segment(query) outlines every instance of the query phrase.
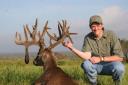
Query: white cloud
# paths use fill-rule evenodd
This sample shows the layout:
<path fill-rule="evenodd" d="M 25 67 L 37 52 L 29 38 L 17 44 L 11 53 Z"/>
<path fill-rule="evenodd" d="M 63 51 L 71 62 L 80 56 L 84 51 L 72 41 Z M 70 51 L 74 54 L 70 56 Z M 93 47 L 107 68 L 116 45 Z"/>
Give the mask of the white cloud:
<path fill-rule="evenodd" d="M 109 29 L 111 29 L 115 31 L 119 36 L 119 37 L 128 39 L 127 37 L 128 35 L 128 10 L 123 9 L 118 6 L 113 6 L 106 8 L 102 11 L 101 11 L 100 15 L 102 16 L 105 26 Z"/>
<path fill-rule="evenodd" d="M 105 23 L 109 24 L 113 22 L 116 22 L 114 21 L 118 18 L 116 17 L 121 17 L 122 13 L 121 11 L 122 11 L 120 7 L 116 6 L 112 6 L 112 7 L 105 8 L 101 13 L 101 15 L 102 15 L 105 22 Z"/>

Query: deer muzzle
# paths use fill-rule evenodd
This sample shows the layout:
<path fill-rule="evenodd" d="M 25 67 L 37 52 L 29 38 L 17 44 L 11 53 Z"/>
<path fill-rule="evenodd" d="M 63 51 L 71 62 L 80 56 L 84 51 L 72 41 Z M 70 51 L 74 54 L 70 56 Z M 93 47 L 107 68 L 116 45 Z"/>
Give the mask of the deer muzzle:
<path fill-rule="evenodd" d="M 41 58 L 40 59 L 38 55 L 34 60 L 33 63 L 34 65 L 39 66 L 43 66 L 44 64 L 44 63 Z"/>

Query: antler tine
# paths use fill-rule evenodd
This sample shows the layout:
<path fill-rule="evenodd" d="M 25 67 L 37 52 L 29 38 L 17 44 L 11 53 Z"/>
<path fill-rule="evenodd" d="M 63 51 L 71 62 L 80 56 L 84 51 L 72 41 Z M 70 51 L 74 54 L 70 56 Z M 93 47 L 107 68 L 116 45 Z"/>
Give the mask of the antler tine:
<path fill-rule="evenodd" d="M 37 32 L 37 29 L 38 19 L 36 19 L 35 24 L 33 27 L 32 37 L 34 41 L 35 40 Z"/>
<path fill-rule="evenodd" d="M 66 20 L 62 20 L 62 24 L 60 23 L 59 22 L 60 27 L 62 30 L 61 37 L 63 35 L 67 35 L 68 36 L 69 25 L 68 27 L 67 25 L 67 21 Z"/>
<path fill-rule="evenodd" d="M 62 28 L 64 33 L 67 33 L 68 27 L 66 27 L 67 25 L 67 21 L 66 20 L 62 20 L 63 26 Z"/>
<path fill-rule="evenodd" d="M 44 25 L 43 30 L 41 34 L 39 30 L 38 32 L 39 40 L 39 46 L 42 46 L 44 49 L 45 44 L 44 40 L 44 36 L 47 31 L 48 28 L 49 30 L 48 25 L 48 21 L 46 21 L 45 26 Z"/>
<path fill-rule="evenodd" d="M 28 25 L 26 23 L 26 29 L 29 34 L 32 39 L 33 37 L 33 36 L 30 30 L 29 29 Z"/>
<path fill-rule="evenodd" d="M 67 30 L 67 25 L 66 21 L 62 20 L 62 25 L 59 21 L 58 24 L 58 28 L 59 36 L 56 42 L 52 44 L 49 44 L 51 45 L 47 48 L 51 49 L 58 45 L 58 44 L 62 43 L 67 36 L 67 32 L 66 34 Z M 52 40 L 54 40 L 53 38 Z"/>
<path fill-rule="evenodd" d="M 24 25 L 24 28 L 25 40 L 27 43 L 28 39 L 27 31 Z"/>
<path fill-rule="evenodd" d="M 26 47 L 30 46 L 29 45 L 28 37 L 26 28 L 27 27 L 23 26 L 24 28 L 25 40 L 26 41 L 22 41 L 21 39 L 21 35 L 17 32 L 16 33 L 15 43 L 18 45 L 24 45 Z"/>
<path fill-rule="evenodd" d="M 41 34 L 39 30 L 38 32 L 39 42 L 39 46 L 43 46 L 41 45 L 45 46 L 44 39 L 39 37 L 41 37 Z"/>
<path fill-rule="evenodd" d="M 63 27 L 59 21 L 58 22 L 58 29 L 59 27 L 61 31 L 63 31 Z"/>
<path fill-rule="evenodd" d="M 35 25 L 33 26 L 33 30 L 36 30 L 37 28 L 38 23 L 38 19 L 36 17 Z"/>
<path fill-rule="evenodd" d="M 46 21 L 43 31 L 40 37 L 40 38 L 44 36 L 48 28 L 48 21 Z"/>
<path fill-rule="evenodd" d="M 17 32 L 16 31 L 15 38 L 15 43 L 18 45 L 23 45 L 24 43 L 21 39 L 21 35 Z"/>
<path fill-rule="evenodd" d="M 62 36 L 62 30 L 63 32 L 62 25 L 59 23 L 61 22 L 58 22 L 58 26 L 59 38 L 63 37 Z"/>
<path fill-rule="evenodd" d="M 70 41 L 73 42 L 70 36 L 69 31 L 70 26 L 67 26 L 67 21 L 66 20 L 62 20 L 63 27 L 62 25 L 61 27 L 63 28 L 61 28 L 63 33 L 62 34 L 67 36 L 65 37 L 69 37 Z"/>
<path fill-rule="evenodd" d="M 52 36 L 47 30 L 47 33 L 50 38 L 50 40 L 52 40 L 56 41 L 61 38 L 62 34 L 62 31 L 60 22 L 58 22 L 58 28 L 59 36 L 58 38 L 54 32 L 54 36 Z"/>
<path fill-rule="evenodd" d="M 69 30 L 70 26 L 67 27 L 67 21 L 65 20 L 61 21 L 63 22 L 63 25 L 64 33 L 69 39 L 73 44 L 73 41 L 70 35 L 76 35 L 78 33 L 70 33 Z"/>
<path fill-rule="evenodd" d="M 62 30 L 63 28 L 63 34 L 67 35 L 65 36 L 68 37 L 71 42 L 73 43 L 72 38 L 70 36 L 69 30 L 70 26 L 67 26 L 67 21 L 66 20 L 62 20 L 63 26 Z"/>
<path fill-rule="evenodd" d="M 63 22 L 64 27 L 66 27 L 67 23 L 66 19 L 65 21 L 64 19 Z"/>
<path fill-rule="evenodd" d="M 35 40 L 37 39 L 36 38 L 35 34 L 32 33 L 34 32 L 31 33 L 27 25 L 26 24 L 26 28 L 24 25 L 24 30 L 25 38 L 25 42 L 24 43 L 25 47 L 27 47 L 33 44 L 37 44 L 39 42 Z M 28 38 L 27 31 L 29 33 L 31 38 L 33 39 L 31 40 L 28 39 Z"/>
<path fill-rule="evenodd" d="M 73 41 L 70 35 L 77 35 L 77 33 L 68 33 L 68 36 L 67 36 L 71 42 L 72 44 L 73 42 Z"/>
<path fill-rule="evenodd" d="M 49 36 L 51 40 L 57 41 L 58 39 L 54 33 L 54 36 L 52 36 L 47 30 L 47 35 Z"/>
<path fill-rule="evenodd" d="M 73 43 L 73 41 L 70 35 L 76 35 L 78 33 L 70 33 L 68 29 L 71 27 L 69 25 L 67 28 L 67 33 L 66 31 L 67 35 L 67 36 L 72 43 Z"/>
<path fill-rule="evenodd" d="M 57 39 L 57 35 L 55 33 L 53 34 L 56 39 Z"/>
<path fill-rule="evenodd" d="M 51 37 L 49 43 L 50 41 L 50 46 L 52 44 L 52 40 Z"/>

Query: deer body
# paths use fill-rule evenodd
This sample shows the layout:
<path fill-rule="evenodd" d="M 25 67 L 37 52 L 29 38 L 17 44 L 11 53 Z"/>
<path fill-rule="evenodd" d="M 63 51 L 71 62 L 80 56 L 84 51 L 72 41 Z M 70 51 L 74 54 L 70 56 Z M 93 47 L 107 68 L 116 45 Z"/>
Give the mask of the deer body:
<path fill-rule="evenodd" d="M 42 55 L 37 57 L 40 59 L 42 59 L 43 63 L 43 65 L 42 65 L 44 69 L 44 73 L 40 76 L 40 78 L 35 81 L 35 85 L 79 85 L 75 83 L 71 78 L 71 77 L 68 76 L 61 68 L 57 67 L 57 65 L 54 59 L 53 51 L 52 53 L 51 51 L 47 49 L 46 48 L 44 52 L 42 52 Z M 39 59 L 36 58 L 34 62 L 34 64 L 39 65 L 40 65 L 40 61 L 35 61 Z"/>
<path fill-rule="evenodd" d="M 45 71 L 43 75 L 37 80 L 36 79 L 35 85 L 79 85 L 77 84 L 66 74 L 59 68 L 57 66 L 57 68 L 46 70 L 48 71 Z"/>

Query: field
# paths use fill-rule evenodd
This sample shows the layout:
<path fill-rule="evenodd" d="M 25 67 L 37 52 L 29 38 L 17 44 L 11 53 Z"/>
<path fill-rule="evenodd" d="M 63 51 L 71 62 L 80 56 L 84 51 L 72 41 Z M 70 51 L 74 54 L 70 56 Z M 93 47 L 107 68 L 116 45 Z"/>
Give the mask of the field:
<path fill-rule="evenodd" d="M 23 57 L 0 57 L 0 85 L 31 85 L 31 83 L 39 77 L 43 72 L 42 67 L 34 66 L 32 63 L 33 59 L 32 57 L 29 64 L 25 64 L 24 61 Z M 84 74 L 83 70 L 81 69 L 80 65 L 82 62 L 82 60 L 80 59 L 59 59 L 61 60 L 57 60 L 57 62 L 58 66 L 62 68 L 62 69 L 74 79 L 79 82 L 79 85 L 89 85 L 88 82 L 88 81 L 85 75 Z M 98 85 L 114 85 L 112 80 L 111 77 L 112 76 L 98 76 L 98 81 L 100 84 Z M 128 84 L 128 80 L 127 82 L 128 76 L 128 71 L 127 73 L 128 68 L 128 64 L 125 64 L 126 68 L 126 72 L 122 82 L 122 85 L 124 85 Z"/>

